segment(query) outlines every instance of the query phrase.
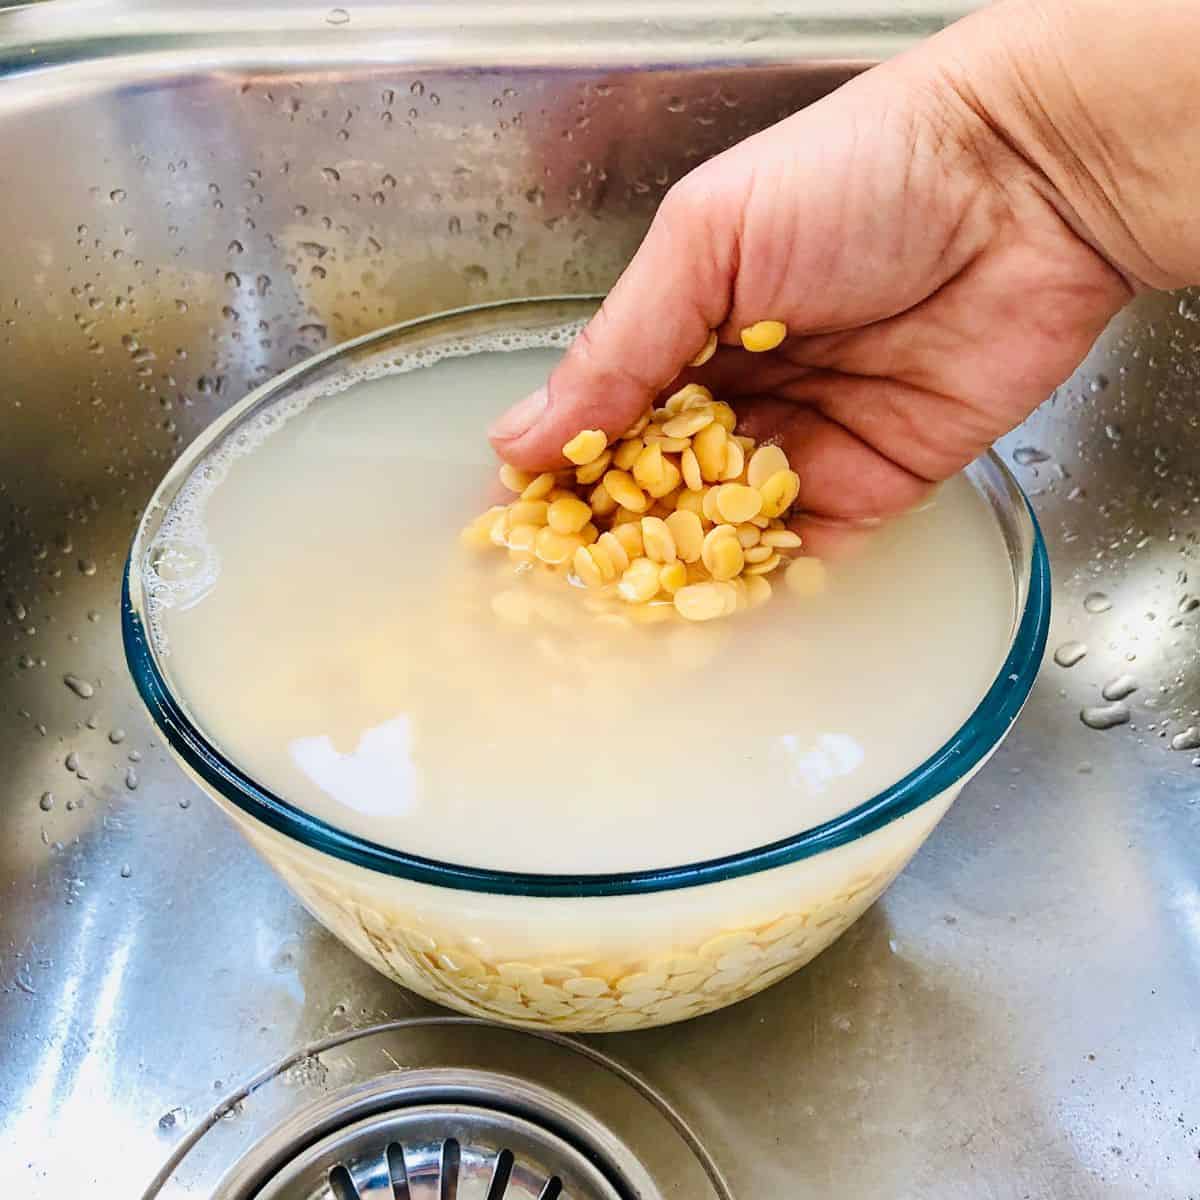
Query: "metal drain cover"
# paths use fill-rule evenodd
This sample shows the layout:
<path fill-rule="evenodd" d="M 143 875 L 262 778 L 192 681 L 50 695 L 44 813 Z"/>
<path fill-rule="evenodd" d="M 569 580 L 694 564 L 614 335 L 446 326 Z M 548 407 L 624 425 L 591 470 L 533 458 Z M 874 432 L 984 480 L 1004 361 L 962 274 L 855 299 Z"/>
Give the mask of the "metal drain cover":
<path fill-rule="evenodd" d="M 538 1200 L 625 1200 L 621 1192 L 577 1147 L 541 1125 L 507 1113 L 466 1105 L 432 1105 L 366 1118 L 321 1140 L 281 1169 L 258 1194 L 256 1200 Z"/>
<path fill-rule="evenodd" d="M 304 1048 L 247 1081 L 187 1127 L 142 1200 L 732 1200 L 714 1158 L 670 1102 L 636 1074 L 596 1048 L 544 1032 L 515 1031 L 472 1019 L 429 1016 L 346 1032 Z"/>

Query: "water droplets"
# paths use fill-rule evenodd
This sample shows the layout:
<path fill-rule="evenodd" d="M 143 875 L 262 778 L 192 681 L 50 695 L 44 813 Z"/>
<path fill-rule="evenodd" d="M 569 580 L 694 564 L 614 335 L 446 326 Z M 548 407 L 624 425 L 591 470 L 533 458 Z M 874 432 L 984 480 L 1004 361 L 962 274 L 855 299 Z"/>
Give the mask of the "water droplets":
<path fill-rule="evenodd" d="M 325 16 L 325 22 L 332 26 L 341 26 L 350 22 L 350 14 L 345 8 L 335 7 L 327 12 Z"/>
<path fill-rule="evenodd" d="M 87 558 L 80 558 L 77 562 L 77 568 L 82 575 L 90 577 L 97 573 L 97 565 L 94 560 Z"/>
<path fill-rule="evenodd" d="M 1104 699 L 1108 701 L 1122 701 L 1139 689 L 1139 685 L 1137 681 L 1131 674 L 1125 673 L 1110 680 L 1103 685 L 1101 692 Z"/>
<path fill-rule="evenodd" d="M 340 171 L 332 167 L 323 167 L 320 172 L 322 177 L 327 183 L 334 184 L 340 183 L 341 179 Z"/>
<path fill-rule="evenodd" d="M 1180 298 L 1177 310 L 1179 315 L 1189 321 L 1195 322 L 1200 321 L 1200 295 L 1189 293 Z"/>
<path fill-rule="evenodd" d="M 38 802 L 39 809 L 43 812 L 51 812 L 55 803 L 55 796 L 53 792 L 45 790 L 42 794 Z"/>
<path fill-rule="evenodd" d="M 1127 705 L 1120 703 L 1111 703 L 1106 705 L 1086 706 L 1080 712 L 1080 719 L 1088 728 L 1099 731 L 1104 731 L 1128 723 L 1131 716 L 1130 710 Z"/>
<path fill-rule="evenodd" d="M 122 204 L 127 198 L 127 192 L 121 188 L 117 188 L 110 191 L 109 196 L 110 201 L 114 204 Z"/>
<path fill-rule="evenodd" d="M 1051 455 L 1040 448 L 1026 445 L 1018 447 L 1014 450 L 1012 457 L 1017 464 L 1023 466 L 1031 466 L 1051 461 Z"/>
<path fill-rule="evenodd" d="M 1172 751 L 1192 751 L 1200 749 L 1200 726 L 1192 725 L 1172 737 L 1170 744 Z"/>
<path fill-rule="evenodd" d="M 131 791 L 136 790 L 139 785 L 139 778 L 135 768 L 131 766 L 126 769 L 124 779 L 125 787 Z"/>
<path fill-rule="evenodd" d="M 63 676 L 63 683 L 78 697 L 82 699 L 91 699 L 95 694 L 95 688 L 93 684 L 73 674 L 69 673 Z"/>
<path fill-rule="evenodd" d="M 1054 652 L 1053 659 L 1058 666 L 1065 668 L 1071 668 L 1081 661 L 1088 653 L 1088 648 L 1085 643 L 1078 641 L 1063 642 Z"/>
<path fill-rule="evenodd" d="M 1087 594 L 1083 601 L 1083 607 L 1089 613 L 1094 615 L 1109 611 L 1112 607 L 1111 598 L 1105 593 L 1101 591 L 1094 591 Z"/>

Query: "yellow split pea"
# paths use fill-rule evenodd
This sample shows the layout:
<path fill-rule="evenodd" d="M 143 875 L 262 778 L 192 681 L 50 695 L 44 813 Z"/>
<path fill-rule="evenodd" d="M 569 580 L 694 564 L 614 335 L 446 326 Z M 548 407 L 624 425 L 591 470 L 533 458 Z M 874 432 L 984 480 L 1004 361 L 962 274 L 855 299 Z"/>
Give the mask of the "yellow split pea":
<path fill-rule="evenodd" d="M 462 531 L 463 543 L 476 549 L 505 548 L 518 571 L 546 571 L 585 589 L 584 607 L 598 622 L 628 629 L 665 620 L 709 621 L 761 606 L 773 593 L 767 576 L 788 561 L 787 590 L 804 597 L 822 589 L 824 567 L 817 559 L 791 559 L 802 539 L 786 526 L 786 518 L 799 493 L 800 481 L 782 448 L 735 433 L 735 412 L 702 385 L 692 382 L 643 415 L 610 445 L 602 430 L 583 429 L 568 441 L 562 451 L 569 468 L 532 474 L 505 463 L 499 477 L 515 499 L 488 510 Z M 743 346 L 754 351 L 772 350 L 787 334 L 783 322 L 761 321 L 742 331 Z M 498 595 L 493 611 L 510 623 L 527 624 L 540 606 L 520 603 L 524 594 L 511 588 Z M 716 336 L 712 333 L 694 362 L 698 366 L 715 352 Z"/>

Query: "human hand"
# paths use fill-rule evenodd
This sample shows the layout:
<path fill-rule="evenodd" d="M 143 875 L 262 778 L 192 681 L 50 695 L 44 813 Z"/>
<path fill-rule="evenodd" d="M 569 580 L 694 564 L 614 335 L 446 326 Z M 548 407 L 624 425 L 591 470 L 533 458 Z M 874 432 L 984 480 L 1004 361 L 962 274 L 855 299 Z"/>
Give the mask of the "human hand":
<path fill-rule="evenodd" d="M 963 26 L 861 76 L 825 99 L 704 164 L 669 192 L 642 246 L 596 315 L 540 391 L 509 412 L 491 431 L 498 454 L 520 467 L 561 465 L 560 447 L 582 427 L 620 434 L 664 389 L 695 378 L 735 406 L 746 433 L 780 441 L 802 480 L 799 507 L 835 519 L 880 516 L 905 510 L 1027 416 L 1075 366 L 1136 285 L 1089 238 L 1070 203 L 955 83 L 953 67 L 981 36 Z M 763 318 L 785 321 L 791 336 L 773 352 L 751 355 L 739 347 L 739 330 Z M 686 369 L 714 328 L 721 348 L 704 368 Z"/>

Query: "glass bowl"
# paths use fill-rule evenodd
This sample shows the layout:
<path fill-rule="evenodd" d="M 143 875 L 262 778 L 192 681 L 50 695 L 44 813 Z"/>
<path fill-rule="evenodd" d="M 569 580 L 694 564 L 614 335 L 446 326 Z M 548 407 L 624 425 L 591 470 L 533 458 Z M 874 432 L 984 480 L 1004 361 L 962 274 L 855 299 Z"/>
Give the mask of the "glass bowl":
<path fill-rule="evenodd" d="M 454 1010 L 522 1026 L 597 1033 L 658 1025 L 708 1012 L 755 993 L 799 968 L 828 946 L 871 905 L 915 853 L 966 783 L 998 747 L 1027 699 L 1044 652 L 1051 604 L 1046 548 L 1027 500 L 999 458 L 990 453 L 967 468 L 966 475 L 991 506 L 1012 564 L 1014 616 L 1007 658 L 973 713 L 948 742 L 888 788 L 840 816 L 752 850 L 663 869 L 588 875 L 513 873 L 437 861 L 378 844 L 314 817 L 257 783 L 209 742 L 168 683 L 149 635 L 144 558 L 178 491 L 198 464 L 264 408 L 286 398 L 335 392 L 347 372 L 385 374 L 398 352 L 429 351 L 431 359 L 464 352 L 466 342 L 485 333 L 548 329 L 586 320 L 596 299 L 573 297 L 503 303 L 461 310 L 396 325 L 319 354 L 254 391 L 206 430 L 174 465 L 158 488 L 139 526 L 125 571 L 122 620 L 126 659 L 140 696 L 179 764 L 231 819 L 319 921 L 367 962 L 402 985 Z"/>

